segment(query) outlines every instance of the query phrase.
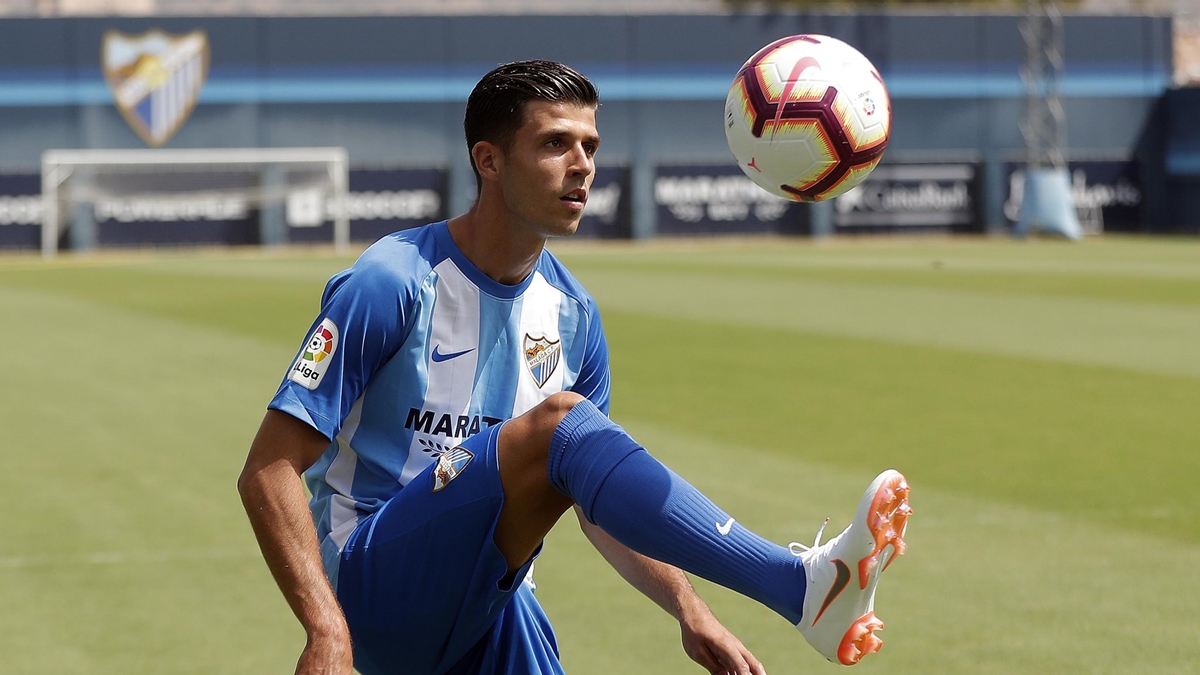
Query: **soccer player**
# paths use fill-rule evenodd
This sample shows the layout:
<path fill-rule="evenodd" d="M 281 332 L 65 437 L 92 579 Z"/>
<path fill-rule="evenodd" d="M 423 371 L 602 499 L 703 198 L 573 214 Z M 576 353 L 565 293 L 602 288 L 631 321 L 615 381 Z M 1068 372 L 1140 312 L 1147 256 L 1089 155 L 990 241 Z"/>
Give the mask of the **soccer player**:
<path fill-rule="evenodd" d="M 851 526 L 825 545 L 781 547 L 757 536 L 660 463 L 607 417 L 610 388 L 606 341 L 594 301 L 544 246 L 547 238 L 574 233 L 587 200 L 600 140 L 595 123 L 598 95 L 589 80 L 560 63 L 530 61 L 503 65 L 482 78 L 468 99 L 464 127 L 480 194 L 470 211 L 453 219 L 384 237 L 327 284 L 313 328 L 272 402 L 250 450 L 238 487 L 267 564 L 308 637 L 296 673 L 437 674 L 562 674 L 554 634 L 534 595 L 529 575 L 545 534 L 572 507 L 590 541 L 625 579 L 679 620 L 685 652 L 712 673 L 763 674 L 762 664 L 709 611 L 681 570 L 686 570 L 758 600 L 796 625 L 812 646 L 829 659 L 850 665 L 880 646 L 872 603 L 881 572 L 904 548 L 908 488 L 899 472 L 885 471 L 867 488 Z"/>

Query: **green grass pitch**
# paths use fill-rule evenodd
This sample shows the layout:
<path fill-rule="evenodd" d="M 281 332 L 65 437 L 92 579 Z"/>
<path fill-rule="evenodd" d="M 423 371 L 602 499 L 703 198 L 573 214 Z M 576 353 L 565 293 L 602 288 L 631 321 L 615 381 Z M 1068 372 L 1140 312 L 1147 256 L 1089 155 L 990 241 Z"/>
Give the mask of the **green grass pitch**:
<path fill-rule="evenodd" d="M 885 648 L 854 672 L 927 675 L 1083 673 L 1120 675 L 1194 673 L 1200 662 L 1200 489 L 1200 241 L 1109 238 L 1082 243 L 931 240 L 658 242 L 643 246 L 564 244 L 555 249 L 599 300 L 609 336 L 614 374 L 613 416 L 653 451 L 747 525 L 778 542 L 810 541 L 826 515 L 833 533 L 847 522 L 866 483 L 883 467 L 901 468 L 914 488 L 909 553 L 890 569 L 878 596 Z M 302 252 L 110 254 L 50 263 L 27 257 L 0 257 L 0 314 L 4 319 L 0 408 L 4 465 L 0 482 L 0 674 L 289 673 L 304 639 L 258 555 L 233 485 L 261 414 L 315 313 L 323 282 L 350 260 Z M 564 660 L 571 674 L 702 672 L 683 657 L 675 624 L 608 569 L 568 520 L 551 534 L 537 567 L 538 593 L 557 628 Z M 760 606 L 703 582 L 696 583 L 715 610 L 774 674 L 834 672 L 791 627 Z"/>

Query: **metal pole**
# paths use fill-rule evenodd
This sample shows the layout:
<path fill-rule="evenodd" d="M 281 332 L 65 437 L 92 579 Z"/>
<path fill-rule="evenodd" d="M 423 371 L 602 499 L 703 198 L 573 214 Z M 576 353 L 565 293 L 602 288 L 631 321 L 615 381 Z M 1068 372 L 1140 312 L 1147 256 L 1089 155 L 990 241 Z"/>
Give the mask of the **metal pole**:
<path fill-rule="evenodd" d="M 1064 68 L 1064 40 L 1063 21 L 1056 0 L 1027 0 L 1027 13 L 1019 27 L 1025 44 L 1025 63 L 1021 72 L 1026 88 L 1026 108 L 1021 130 L 1026 142 L 1026 164 L 1022 206 L 1014 234 L 1022 236 L 1036 232 L 1059 235 L 1078 240 L 1083 235 L 1073 203 L 1065 156 L 1066 140 L 1065 114 L 1060 95 L 1060 85 Z"/>
<path fill-rule="evenodd" d="M 42 257 L 47 260 L 55 258 L 57 253 L 59 231 L 58 210 L 58 189 L 60 182 L 58 175 L 61 169 L 58 165 L 50 164 L 43 160 L 42 171 L 42 213 L 41 246 Z"/>
<path fill-rule="evenodd" d="M 334 163 L 335 174 L 333 178 L 335 199 L 334 240 L 335 252 L 339 254 L 348 253 L 350 240 L 350 229 L 346 197 L 348 190 L 348 157 L 344 152 Z"/>
<path fill-rule="evenodd" d="M 1026 91 L 1025 114 L 1021 124 L 1021 131 L 1025 141 L 1028 165 L 1066 169 L 1065 155 L 1066 139 L 1065 113 L 1060 96 L 1060 87 L 1064 66 L 1064 44 L 1063 21 L 1056 0 L 1028 0 L 1026 13 L 1021 22 L 1020 31 L 1025 45 L 1025 61 L 1021 73 Z"/>

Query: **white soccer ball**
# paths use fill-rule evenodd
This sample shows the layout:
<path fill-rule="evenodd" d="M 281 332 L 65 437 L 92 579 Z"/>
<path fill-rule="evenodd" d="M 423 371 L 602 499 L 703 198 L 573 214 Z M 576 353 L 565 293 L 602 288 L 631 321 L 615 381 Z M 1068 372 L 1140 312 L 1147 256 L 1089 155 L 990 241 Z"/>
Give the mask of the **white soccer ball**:
<path fill-rule="evenodd" d="M 746 175 L 768 192 L 791 200 L 811 202 L 834 198 L 860 183 L 879 162 L 888 143 L 891 117 L 890 100 L 881 75 L 865 56 L 843 41 L 821 35 L 798 35 L 777 40 L 758 51 L 742 66 L 729 90 L 725 110 L 725 130 L 730 149 Z"/>

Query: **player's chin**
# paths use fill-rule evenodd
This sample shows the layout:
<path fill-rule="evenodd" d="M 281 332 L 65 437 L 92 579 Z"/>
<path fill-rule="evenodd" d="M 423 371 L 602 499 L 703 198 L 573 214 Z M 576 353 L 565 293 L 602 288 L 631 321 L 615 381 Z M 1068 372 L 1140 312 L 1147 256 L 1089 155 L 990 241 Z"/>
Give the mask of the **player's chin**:
<path fill-rule="evenodd" d="M 546 233 L 548 237 L 568 237 L 574 235 L 578 228 L 580 220 L 578 217 L 573 220 L 557 224 Z"/>
<path fill-rule="evenodd" d="M 552 237 L 564 237 L 573 235 L 577 230 L 581 221 L 582 215 L 581 211 L 572 210 L 553 220 L 553 222 L 546 224 L 546 235 Z"/>

